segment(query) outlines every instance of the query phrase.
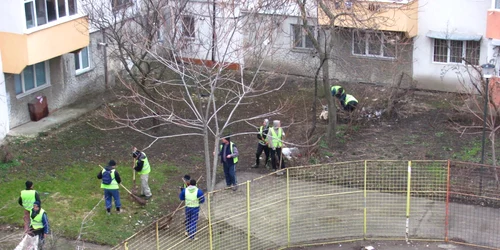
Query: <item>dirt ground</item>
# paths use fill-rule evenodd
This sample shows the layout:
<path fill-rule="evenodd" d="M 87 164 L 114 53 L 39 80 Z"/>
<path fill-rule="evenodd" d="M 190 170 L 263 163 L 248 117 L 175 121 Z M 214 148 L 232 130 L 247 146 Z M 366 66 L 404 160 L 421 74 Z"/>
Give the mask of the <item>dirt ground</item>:
<path fill-rule="evenodd" d="M 282 115 L 269 118 L 281 120 L 287 135 L 286 141 L 299 147 L 301 157 L 293 162 L 286 162 L 290 166 L 294 166 L 325 162 L 337 162 L 367 159 L 382 159 L 405 160 L 455 159 L 467 161 L 478 161 L 478 154 L 469 153 L 480 140 L 480 134 L 459 133 L 452 121 L 470 124 L 475 122 L 455 111 L 454 107 L 461 104 L 461 96 L 456 94 L 410 90 L 399 90 L 394 100 L 395 114 L 390 117 L 384 114 L 391 90 L 385 87 L 366 84 L 344 84 L 344 87 L 360 101 L 359 109 L 353 114 L 339 112 L 338 119 L 339 126 L 332 149 L 327 148 L 323 138 L 316 146 L 309 146 L 306 131 L 310 124 L 312 96 L 312 79 L 292 77 L 283 90 L 270 97 L 252 100 L 239 112 L 238 117 L 250 116 L 271 108 L 281 101 L 288 100 L 287 109 Z M 19 152 L 23 154 L 22 164 L 35 165 L 39 168 L 49 170 L 61 162 L 67 165 L 82 161 L 106 163 L 111 155 L 118 160 L 130 160 L 128 153 L 131 147 L 146 148 L 153 139 L 125 129 L 103 131 L 96 129 L 95 126 L 112 128 L 115 124 L 106 120 L 97 112 L 92 112 L 74 121 L 42 134 L 28 146 L 21 144 L 13 144 L 9 146 L 12 152 Z M 146 151 L 152 163 L 159 162 L 166 162 L 182 168 L 184 172 L 196 176 L 205 175 L 201 137 L 176 137 L 157 142 Z M 235 137 L 231 140 L 237 144 L 240 154 L 238 170 L 264 174 L 270 171 L 264 168 L 250 169 L 255 162 L 256 136 L 252 134 Z M 231 127 L 231 134 L 254 130 L 250 124 L 258 126 L 261 121 L 252 121 L 245 125 Z M 123 113 L 128 112 L 133 108 L 119 99 L 110 104 L 116 110 Z M 316 132 L 309 141 L 316 141 L 324 132 L 327 125 L 325 121 L 318 121 Z M 179 128 L 169 127 L 161 129 L 158 133 L 171 134 L 181 132 Z M 178 204 L 164 204 L 165 211 L 173 211 Z M 424 244 L 419 244 L 412 248 L 405 249 L 433 249 Z M 338 248 L 340 249 L 358 249 L 359 244 L 344 244 L 352 248 Z M 326 102 L 324 97 L 317 106 L 319 111 Z M 166 182 L 164 189 L 177 188 Z M 376 249 L 403 249 L 397 248 L 376 247 Z M 316 248 L 319 249 L 338 249 L 334 248 Z M 492 151 L 487 149 L 487 156 Z"/>

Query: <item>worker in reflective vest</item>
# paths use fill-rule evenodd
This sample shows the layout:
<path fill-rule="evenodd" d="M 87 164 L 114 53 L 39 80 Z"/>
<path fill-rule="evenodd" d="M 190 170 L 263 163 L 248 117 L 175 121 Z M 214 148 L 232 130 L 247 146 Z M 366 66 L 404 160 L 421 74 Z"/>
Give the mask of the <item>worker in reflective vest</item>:
<path fill-rule="evenodd" d="M 351 112 L 354 111 L 358 103 L 357 99 L 353 96 L 349 94 L 347 94 L 343 96 L 343 97 L 340 101 L 341 104 L 344 110 L 347 111 Z"/>
<path fill-rule="evenodd" d="M 269 128 L 269 131 L 266 138 L 268 143 L 268 147 L 270 148 L 270 154 L 272 166 L 273 170 L 276 171 L 280 163 L 280 169 L 286 167 L 282 158 L 282 152 L 283 142 L 285 135 L 284 131 L 281 127 L 281 124 L 279 120 L 273 120 L 273 127 Z M 280 172 L 277 174 L 281 174 L 284 172 Z"/>
<path fill-rule="evenodd" d="M 39 239 L 39 249 L 43 245 L 45 236 L 50 233 L 50 231 L 48 217 L 45 211 L 41 208 L 41 204 L 39 201 L 35 201 L 33 205 L 33 207 L 30 212 L 30 235 L 38 235 Z"/>
<path fill-rule="evenodd" d="M 258 142 L 258 147 L 256 153 L 256 161 L 255 165 L 252 166 L 252 168 L 258 168 L 260 163 L 260 157 L 263 151 L 264 153 L 266 158 L 265 159 L 265 165 L 266 167 L 269 159 L 269 148 L 266 141 L 267 134 L 269 130 L 269 121 L 268 119 L 264 119 L 262 126 L 259 127 L 257 137 L 259 141 Z"/>
<path fill-rule="evenodd" d="M 121 203 L 119 191 L 119 185 L 121 182 L 121 178 L 119 174 L 116 170 L 116 163 L 114 160 L 110 160 L 107 166 L 102 170 L 98 173 L 97 178 L 102 180 L 101 187 L 104 191 L 105 205 L 108 216 L 111 214 L 112 200 L 114 199 L 116 211 L 119 213 L 121 212 Z M 108 177 L 110 177 L 109 183 L 106 184 Z M 106 173 L 104 172 L 109 171 Z"/>
<path fill-rule="evenodd" d="M 144 196 L 146 200 L 150 199 L 152 195 L 148 182 L 149 176 L 150 171 L 151 173 L 151 168 L 147 157 L 145 153 L 137 150 L 138 149 L 134 147 L 134 151 L 133 155 L 132 155 L 136 162 L 134 169 L 140 176 L 141 180 L 141 196 Z"/>
<path fill-rule="evenodd" d="M 342 97 L 345 93 L 345 91 L 342 86 L 336 85 L 335 85 L 331 87 L 331 92 L 332 96 L 334 96 L 338 98 Z"/>
<path fill-rule="evenodd" d="M 200 204 L 204 203 L 205 200 L 204 195 L 202 190 L 196 187 L 196 180 L 191 179 L 188 187 L 182 190 L 179 196 L 180 200 L 185 200 L 185 222 L 186 230 L 185 235 L 189 237 L 190 239 L 194 240 L 197 229 L 198 216 L 200 207 Z"/>
<path fill-rule="evenodd" d="M 37 201 L 41 203 L 41 201 L 39 195 L 37 191 L 33 189 L 34 187 L 34 183 L 28 180 L 25 184 L 26 188 L 26 190 L 22 190 L 20 196 L 18 200 L 18 202 L 24 209 L 24 218 L 23 216 L 24 224 L 24 230 L 26 233 L 29 229 L 30 223 L 30 211 L 32 210 L 34 202 Z"/>
<path fill-rule="evenodd" d="M 221 139 L 222 143 L 219 149 L 219 155 L 221 159 L 223 166 L 225 177 L 227 187 L 232 187 L 235 192 L 237 189 L 237 182 L 235 170 L 238 159 L 239 152 L 235 144 L 230 141 L 230 137 L 228 136 Z"/>

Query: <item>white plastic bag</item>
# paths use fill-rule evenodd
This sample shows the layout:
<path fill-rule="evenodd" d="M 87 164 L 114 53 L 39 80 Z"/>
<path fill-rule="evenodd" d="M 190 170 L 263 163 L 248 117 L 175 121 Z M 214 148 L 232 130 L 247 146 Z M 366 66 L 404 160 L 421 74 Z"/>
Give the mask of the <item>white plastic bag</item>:
<path fill-rule="evenodd" d="M 39 241 L 39 237 L 37 236 L 31 236 L 27 234 L 26 233 L 24 237 L 22 240 L 14 250 L 38 250 Z"/>

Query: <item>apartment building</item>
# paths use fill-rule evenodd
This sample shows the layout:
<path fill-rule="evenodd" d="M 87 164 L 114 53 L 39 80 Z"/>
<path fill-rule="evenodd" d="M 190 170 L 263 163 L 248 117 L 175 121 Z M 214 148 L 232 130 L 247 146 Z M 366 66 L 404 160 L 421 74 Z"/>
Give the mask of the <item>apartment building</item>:
<path fill-rule="evenodd" d="M 81 12 L 78 0 L 5 0 L 0 2 L 0 53 L 1 57 L 0 66 L 0 138 L 3 138 L 9 129 L 30 121 L 28 103 L 33 102 L 40 96 L 45 96 L 50 112 L 76 101 L 87 93 L 91 93 L 97 89 L 102 89 L 95 73 L 92 58 L 97 46 L 90 43 L 89 25 L 86 16 Z"/>
<path fill-rule="evenodd" d="M 414 41 L 414 50 L 413 77 L 416 81 L 418 88 L 459 92 L 464 90 L 463 81 L 458 81 L 461 75 L 467 76 L 468 64 L 481 65 L 489 62 L 492 57 L 488 55 L 489 42 L 486 33 L 488 9 L 492 6 L 491 0 L 419 0 L 418 34 Z"/>

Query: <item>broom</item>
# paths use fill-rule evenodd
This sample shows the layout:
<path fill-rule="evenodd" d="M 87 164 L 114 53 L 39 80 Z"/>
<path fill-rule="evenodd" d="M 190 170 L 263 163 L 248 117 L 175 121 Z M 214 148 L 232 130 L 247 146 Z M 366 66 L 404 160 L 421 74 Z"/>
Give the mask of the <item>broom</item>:
<path fill-rule="evenodd" d="M 120 183 L 119 185 L 127 191 L 133 199 L 141 205 L 143 205 L 147 204 L 147 201 L 139 197 L 134 194 L 129 190 L 122 184 Z M 100 165 L 98 166 L 102 168 L 100 169 L 105 169 Z"/>

